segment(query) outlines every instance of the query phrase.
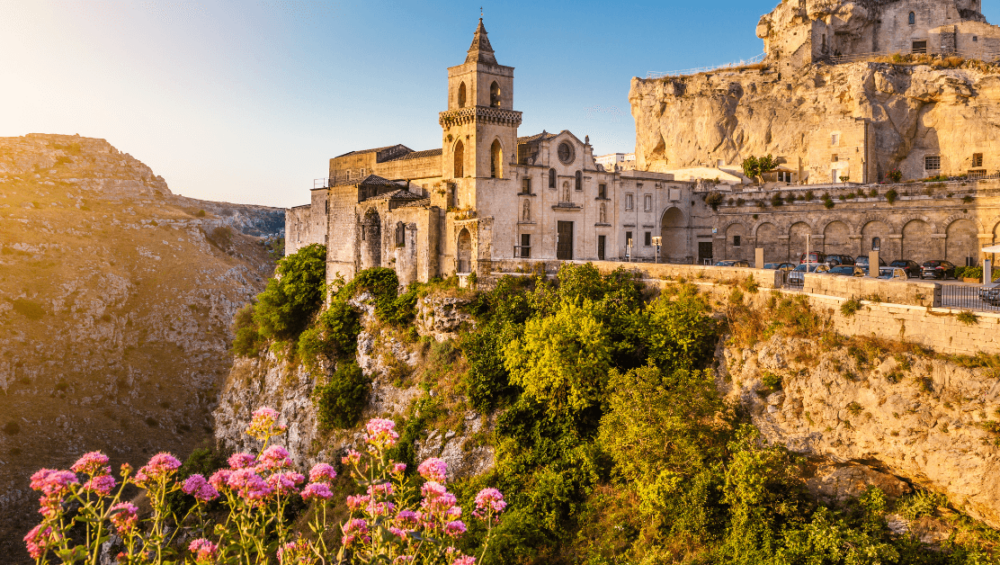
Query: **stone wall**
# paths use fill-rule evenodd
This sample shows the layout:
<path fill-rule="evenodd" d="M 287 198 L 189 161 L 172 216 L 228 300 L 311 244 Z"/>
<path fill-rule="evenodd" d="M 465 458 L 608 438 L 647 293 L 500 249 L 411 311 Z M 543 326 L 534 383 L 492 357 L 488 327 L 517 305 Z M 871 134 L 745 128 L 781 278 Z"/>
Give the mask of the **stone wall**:
<path fill-rule="evenodd" d="M 803 291 L 810 294 L 847 298 L 877 298 L 881 301 L 894 304 L 922 306 L 937 306 L 941 304 L 941 285 L 933 282 L 925 282 L 882 280 L 868 277 L 851 277 L 816 274 L 805 274 Z"/>

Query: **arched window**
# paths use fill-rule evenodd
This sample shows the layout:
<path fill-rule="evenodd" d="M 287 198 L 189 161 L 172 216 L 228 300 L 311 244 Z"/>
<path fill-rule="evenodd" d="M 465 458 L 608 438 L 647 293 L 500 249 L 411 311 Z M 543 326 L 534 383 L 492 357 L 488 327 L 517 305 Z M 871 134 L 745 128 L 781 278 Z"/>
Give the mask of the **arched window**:
<path fill-rule="evenodd" d="M 467 95 L 466 90 L 466 86 L 463 81 L 459 86 L 457 105 L 458 103 L 458 108 L 464 108 L 466 104 Z"/>
<path fill-rule="evenodd" d="M 502 155 L 502 149 L 499 140 L 495 140 L 491 147 L 491 178 L 503 178 L 502 163 L 503 158 Z"/>
<path fill-rule="evenodd" d="M 911 11 L 908 17 L 908 21 L 910 25 L 914 25 L 915 23 L 915 13 Z"/>
<path fill-rule="evenodd" d="M 549 180 L 548 184 L 549 188 L 554 189 L 556 188 L 557 184 L 556 172 L 554 168 L 549 169 Z"/>
<path fill-rule="evenodd" d="M 395 229 L 395 241 L 396 247 L 400 248 L 405 247 L 405 225 L 401 222 L 397 222 Z"/>
<path fill-rule="evenodd" d="M 455 145 L 454 156 L 454 178 L 460 178 L 464 177 L 464 146 L 461 140 Z"/>
<path fill-rule="evenodd" d="M 578 191 L 582 191 L 582 172 L 578 170 L 575 174 L 575 190 Z"/>
<path fill-rule="evenodd" d="M 491 85 L 490 90 L 490 106 L 498 109 L 501 105 L 501 92 L 498 83 L 494 81 Z"/>
<path fill-rule="evenodd" d="M 872 240 L 871 249 L 873 251 L 880 251 L 880 238 L 875 236 Z"/>

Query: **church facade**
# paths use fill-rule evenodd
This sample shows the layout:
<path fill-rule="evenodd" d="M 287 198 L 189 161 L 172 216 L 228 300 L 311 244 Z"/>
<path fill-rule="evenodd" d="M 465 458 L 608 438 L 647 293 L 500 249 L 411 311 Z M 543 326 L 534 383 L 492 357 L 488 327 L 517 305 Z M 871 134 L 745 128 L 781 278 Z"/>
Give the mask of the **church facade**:
<path fill-rule="evenodd" d="M 352 152 L 330 159 L 329 176 L 312 189 L 310 203 L 286 212 L 286 253 L 293 253 L 305 245 L 322 242 L 328 249 L 328 276 L 350 278 L 363 269 L 379 266 L 395 268 L 403 284 L 456 274 L 491 273 L 493 263 L 515 259 L 562 260 L 633 260 L 695 263 L 706 241 L 711 258 L 712 225 L 699 226 L 698 216 L 705 216 L 703 196 L 695 196 L 696 182 L 675 181 L 670 174 L 617 170 L 597 165 L 588 137 L 581 140 L 569 131 L 518 136 L 522 113 L 514 109 L 514 68 L 498 64 L 481 19 L 464 63 L 448 69 L 447 109 L 438 115 L 442 147 L 418 152 L 400 144 Z"/>

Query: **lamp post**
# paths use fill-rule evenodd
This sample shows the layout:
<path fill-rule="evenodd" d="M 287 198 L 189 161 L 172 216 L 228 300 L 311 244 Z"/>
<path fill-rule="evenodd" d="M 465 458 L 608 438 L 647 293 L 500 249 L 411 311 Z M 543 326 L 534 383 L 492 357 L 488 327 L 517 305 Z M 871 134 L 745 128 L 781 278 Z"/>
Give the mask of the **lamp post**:
<path fill-rule="evenodd" d="M 662 238 L 663 237 L 659 236 L 652 237 L 652 243 L 656 246 L 656 250 L 655 263 L 659 263 L 660 248 L 661 246 Z"/>

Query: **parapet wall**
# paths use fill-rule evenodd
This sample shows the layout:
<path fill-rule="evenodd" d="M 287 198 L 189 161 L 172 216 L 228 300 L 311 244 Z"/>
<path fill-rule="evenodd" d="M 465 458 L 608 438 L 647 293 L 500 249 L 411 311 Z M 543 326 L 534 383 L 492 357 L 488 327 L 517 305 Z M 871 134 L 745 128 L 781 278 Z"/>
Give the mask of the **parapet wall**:
<path fill-rule="evenodd" d="M 866 277 L 853 277 L 810 274 L 805 274 L 803 293 L 850 299 L 855 298 L 859 299 L 868 298 L 876 301 L 904 305 L 932 307 L 941 305 L 941 285 L 933 282 L 921 282 L 882 280 Z"/>

